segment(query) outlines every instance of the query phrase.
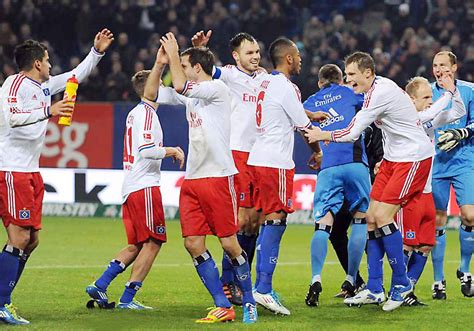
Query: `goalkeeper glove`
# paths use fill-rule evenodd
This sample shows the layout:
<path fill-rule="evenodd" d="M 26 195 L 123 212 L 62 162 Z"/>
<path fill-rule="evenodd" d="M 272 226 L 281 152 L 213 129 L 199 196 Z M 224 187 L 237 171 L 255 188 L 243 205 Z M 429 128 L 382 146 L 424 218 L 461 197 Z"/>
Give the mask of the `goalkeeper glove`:
<path fill-rule="evenodd" d="M 469 128 L 462 128 L 458 129 L 449 129 L 444 131 L 442 130 L 438 131 L 439 135 L 437 145 L 440 150 L 447 152 L 451 150 L 457 146 L 461 140 L 467 139 L 473 136 L 473 131 Z"/>

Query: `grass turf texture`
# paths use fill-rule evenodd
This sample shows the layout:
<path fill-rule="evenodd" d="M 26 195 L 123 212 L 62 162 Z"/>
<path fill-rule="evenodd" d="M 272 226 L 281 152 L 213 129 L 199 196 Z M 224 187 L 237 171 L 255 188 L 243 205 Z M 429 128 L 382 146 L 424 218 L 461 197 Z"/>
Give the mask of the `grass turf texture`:
<path fill-rule="evenodd" d="M 280 293 L 292 315 L 288 317 L 275 316 L 262 308 L 259 309 L 259 320 L 256 325 L 246 326 L 241 323 L 241 308 L 236 306 L 237 318 L 236 323 L 207 326 L 194 324 L 195 319 L 205 316 L 206 308 L 212 306 L 212 300 L 197 275 L 190 259 L 182 244 L 178 221 L 168 221 L 168 242 L 163 248 L 136 298 L 145 304 L 154 307 L 154 311 L 125 311 L 87 310 L 85 304 L 89 300 L 84 288 L 98 277 L 118 250 L 126 244 L 125 235 L 121 221 L 89 218 L 45 218 L 40 236 L 40 245 L 29 261 L 13 297 L 13 302 L 19 309 L 20 314 L 32 322 L 28 329 L 58 330 L 85 329 L 128 330 L 155 329 L 224 329 L 295 330 L 309 329 L 360 330 L 402 329 L 431 330 L 436 328 L 466 330 L 471 329 L 474 300 L 462 297 L 459 282 L 455 277 L 459 256 L 458 232 L 448 231 L 446 264 L 447 290 L 448 300 L 443 302 L 431 300 L 432 265 L 429 261 L 417 288 L 417 295 L 429 307 L 403 307 L 391 313 L 383 312 L 379 306 L 366 306 L 359 308 L 348 308 L 338 299 L 334 298 L 345 276 L 331 248 L 322 274 L 323 288 L 319 308 L 309 308 L 303 303 L 310 279 L 309 246 L 313 231 L 312 226 L 290 225 L 284 235 L 280 257 L 274 279 L 274 287 Z M 118 301 L 131 271 L 127 270 L 113 282 L 108 291 L 111 301 Z M 215 238 L 209 237 L 208 246 L 216 261 L 220 265 L 221 251 Z M 385 284 L 389 284 L 390 276 L 389 267 L 386 262 Z M 367 273 L 364 257 L 361 268 L 365 280 Z M 0 329 L 23 329 L 23 327 L 8 327 L 1 325 Z M 5 232 L 1 231 L 0 239 L 5 240 Z"/>

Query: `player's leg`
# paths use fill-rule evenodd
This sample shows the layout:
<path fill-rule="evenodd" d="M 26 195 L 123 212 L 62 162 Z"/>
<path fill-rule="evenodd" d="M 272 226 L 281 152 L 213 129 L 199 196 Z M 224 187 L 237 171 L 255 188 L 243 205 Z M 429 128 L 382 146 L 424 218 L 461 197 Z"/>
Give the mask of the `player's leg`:
<path fill-rule="evenodd" d="M 353 216 L 352 227 L 348 245 L 349 258 L 348 261 L 348 270 L 345 285 L 350 295 L 354 296 L 356 287 L 356 280 L 361 260 L 366 246 L 367 238 L 367 233 L 366 212 L 369 205 L 370 185 L 370 176 L 368 168 L 362 163 L 351 164 L 343 165 L 344 177 L 344 194 L 349 204 L 349 210 L 356 211 Z"/>
<path fill-rule="evenodd" d="M 246 253 L 239 244 L 236 235 L 230 235 L 232 236 L 219 237 L 220 242 L 224 250 L 227 254 L 231 262 L 241 290 L 242 292 L 243 318 L 244 323 L 256 323 L 258 315 L 257 317 L 256 303 L 252 291 L 252 283 L 250 269 L 250 265 Z"/>
<path fill-rule="evenodd" d="M 342 177 L 339 175 L 341 166 L 324 169 L 319 173 L 314 198 L 313 216 L 315 223 L 315 230 L 311 242 L 311 268 L 312 276 L 309 288 L 305 298 L 305 303 L 309 306 L 315 307 L 319 305 L 319 296 L 322 291 L 322 286 L 321 275 L 324 263 L 327 255 L 328 245 L 328 240 L 330 236 L 331 230 L 334 220 L 334 216 L 341 208 L 344 201 L 343 190 L 343 184 Z"/>
<path fill-rule="evenodd" d="M 29 257 L 34 250 L 39 244 L 39 230 L 34 229 L 30 227 L 30 240 L 23 253 L 20 259 L 20 262 L 18 270 L 17 277 L 15 284 L 15 288 L 16 287 L 22 274 Z"/>
<path fill-rule="evenodd" d="M 439 299 L 446 300 L 446 283 L 444 275 L 444 260 L 446 245 L 446 237 L 447 209 L 450 193 L 451 180 L 448 178 L 432 178 L 433 196 L 436 209 L 436 243 L 431 253 L 434 276 L 434 282 L 432 288 L 432 295 L 433 299 Z"/>
<path fill-rule="evenodd" d="M 474 297 L 474 286 L 472 283 L 472 276 L 470 272 L 470 264 L 472 256 L 474 252 L 474 191 L 472 188 L 474 184 L 474 171 L 469 171 L 453 178 L 453 184 L 456 194 L 456 198 L 461 210 L 461 221 L 462 223 L 459 230 L 461 260 L 457 275 L 461 283 L 461 291 L 464 296 L 469 297 Z"/>

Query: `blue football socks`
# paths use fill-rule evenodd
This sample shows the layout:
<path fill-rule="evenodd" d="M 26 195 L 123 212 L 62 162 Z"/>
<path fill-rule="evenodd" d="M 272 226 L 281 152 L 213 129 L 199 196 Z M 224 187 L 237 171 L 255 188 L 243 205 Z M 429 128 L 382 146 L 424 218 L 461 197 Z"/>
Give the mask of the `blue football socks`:
<path fill-rule="evenodd" d="M 237 278 L 239 283 L 242 294 L 242 298 L 243 304 L 250 303 L 255 305 L 255 301 L 252 292 L 252 284 L 250 272 L 250 268 L 247 257 L 245 251 L 242 251 L 242 254 L 233 259 L 232 260 L 232 264 Z"/>
<path fill-rule="evenodd" d="M 11 304 L 11 294 L 14 288 L 17 277 L 20 260 L 20 258 L 23 253 L 23 251 L 14 247 L 10 245 L 6 245 L 0 255 L 0 307 L 2 307 L 6 304 Z"/>
<path fill-rule="evenodd" d="M 105 292 L 110 284 L 118 275 L 124 271 L 126 267 L 123 263 L 119 261 L 114 259 L 110 263 L 108 267 L 104 272 L 99 279 L 96 280 L 95 285 L 96 287 Z"/>
<path fill-rule="evenodd" d="M 365 250 L 367 239 L 367 225 L 364 219 L 354 219 L 348 244 L 348 270 L 347 274 L 352 277 L 353 280 L 357 279 L 357 276 L 361 260 Z"/>
<path fill-rule="evenodd" d="M 470 267 L 471 258 L 474 251 L 474 227 L 466 226 L 463 223 L 459 229 L 460 250 L 461 256 L 460 271 L 464 273 L 469 273 Z"/>
<path fill-rule="evenodd" d="M 142 286 L 142 282 L 127 282 L 125 286 L 125 289 L 120 299 L 121 304 L 122 303 L 128 303 L 132 302 L 136 293 Z"/>
<path fill-rule="evenodd" d="M 374 231 L 368 231 L 367 251 L 368 273 L 368 278 L 367 287 L 371 292 L 375 293 L 379 293 L 383 292 L 383 263 L 384 253 L 383 242 L 377 229 Z"/>
<path fill-rule="evenodd" d="M 433 266 L 434 276 L 434 281 L 436 282 L 444 280 L 444 260 L 446 244 L 446 227 L 440 227 L 436 229 L 436 244 L 433 249 L 431 253 Z"/>
<path fill-rule="evenodd" d="M 326 225 L 317 223 L 315 225 L 315 231 L 311 243 L 311 255 L 312 277 L 312 284 L 317 278 L 320 282 L 320 277 L 325 259 L 326 259 L 328 247 L 328 241 L 330 234 L 331 230 L 331 226 Z"/>

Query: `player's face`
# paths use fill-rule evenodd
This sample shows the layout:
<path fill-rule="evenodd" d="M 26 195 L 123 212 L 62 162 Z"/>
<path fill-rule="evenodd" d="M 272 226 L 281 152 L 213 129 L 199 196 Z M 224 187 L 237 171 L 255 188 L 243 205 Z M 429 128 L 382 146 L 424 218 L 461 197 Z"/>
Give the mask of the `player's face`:
<path fill-rule="evenodd" d="M 432 71 L 433 69 L 433 75 L 439 84 L 439 80 L 442 76 L 443 72 L 447 72 L 449 74 L 453 77 L 457 69 L 457 65 L 455 64 L 451 64 L 449 56 L 446 54 L 441 54 L 434 57 Z"/>
<path fill-rule="evenodd" d="M 358 67 L 357 63 L 353 62 L 345 66 L 346 81 L 348 86 L 352 87 L 355 93 L 363 93 L 367 92 L 370 88 L 372 82 L 371 77 L 372 79 L 372 73 L 370 69 L 366 69 L 362 71 Z"/>
<path fill-rule="evenodd" d="M 45 54 L 42 60 L 43 61 L 37 61 L 37 67 L 39 71 L 40 78 L 42 82 L 48 80 L 50 76 L 50 73 L 51 65 L 49 61 L 49 55 L 47 51 L 45 51 Z"/>
<path fill-rule="evenodd" d="M 188 80 L 197 81 L 198 79 L 198 75 L 195 67 L 193 67 L 189 61 L 189 55 L 185 55 L 181 57 L 181 64 L 186 77 Z"/>
<path fill-rule="evenodd" d="M 260 50 L 258 43 L 249 41 L 244 39 L 241 45 L 238 50 L 233 52 L 233 56 L 238 66 L 242 69 L 248 73 L 253 73 L 258 69 L 261 57 Z"/>
<path fill-rule="evenodd" d="M 290 68 L 290 75 L 299 75 L 301 71 L 302 60 L 301 59 L 300 53 L 295 44 L 294 46 L 291 55 L 293 61 Z"/>
<path fill-rule="evenodd" d="M 412 99 L 417 111 L 422 111 L 426 109 L 432 105 L 433 104 L 432 97 L 432 90 L 430 85 L 428 84 L 420 84 L 416 92 L 415 91 L 415 95 L 411 96 Z"/>

